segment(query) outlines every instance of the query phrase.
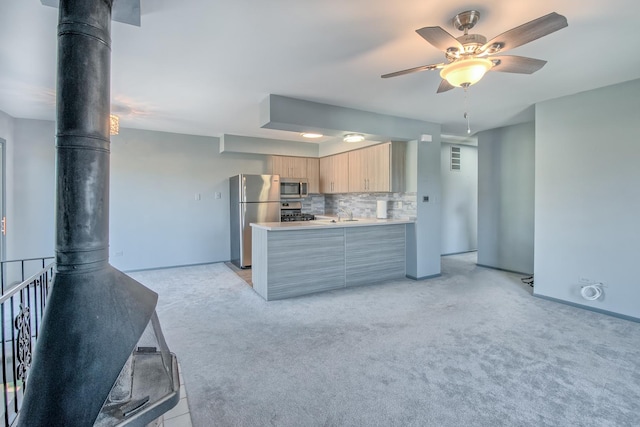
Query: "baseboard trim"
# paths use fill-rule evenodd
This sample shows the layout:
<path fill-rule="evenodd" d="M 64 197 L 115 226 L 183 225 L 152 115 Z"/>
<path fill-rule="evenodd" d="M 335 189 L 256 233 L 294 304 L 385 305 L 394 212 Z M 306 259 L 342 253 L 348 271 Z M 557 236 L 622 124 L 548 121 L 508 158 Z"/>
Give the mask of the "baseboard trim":
<path fill-rule="evenodd" d="M 531 276 L 534 273 L 529 273 L 518 271 L 506 269 L 501 268 L 488 265 L 480 264 L 481 263 L 476 263 L 476 265 L 481 267 L 488 268 L 501 271 L 523 275 Z"/>
<path fill-rule="evenodd" d="M 419 281 L 435 278 L 439 277 L 443 274 L 439 273 L 437 274 L 426 276 L 420 277 L 420 278 L 409 275 L 406 275 L 406 277 L 412 280 Z"/>
<path fill-rule="evenodd" d="M 456 252 L 441 254 L 442 257 L 447 256 L 457 255 L 470 253 L 475 252 L 477 252 L 477 249 L 473 249 L 475 250 L 472 250 Z"/>
<path fill-rule="evenodd" d="M 187 267 L 206 265 L 221 263 L 224 263 L 224 261 L 216 261 L 212 262 L 209 262 L 189 264 L 180 265 L 164 266 L 155 267 L 138 269 L 126 270 L 120 270 L 125 273 L 130 273 L 147 271 L 156 270 L 169 269 Z"/>
<path fill-rule="evenodd" d="M 598 313 L 608 315 L 613 317 L 638 323 L 640 323 L 640 318 L 635 317 L 622 314 L 589 306 L 573 302 L 555 298 L 544 295 L 538 294 L 534 290 L 533 296 L 543 299 L 555 302 Z"/>

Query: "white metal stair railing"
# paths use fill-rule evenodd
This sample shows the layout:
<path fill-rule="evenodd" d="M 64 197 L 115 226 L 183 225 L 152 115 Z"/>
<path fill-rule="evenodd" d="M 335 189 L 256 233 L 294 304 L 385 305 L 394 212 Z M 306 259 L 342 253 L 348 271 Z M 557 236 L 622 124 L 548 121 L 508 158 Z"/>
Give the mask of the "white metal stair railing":
<path fill-rule="evenodd" d="M 13 425 L 17 418 L 24 394 L 25 382 L 31 365 L 32 351 L 37 340 L 42 317 L 54 274 L 55 263 L 50 261 L 53 257 L 9 261 L 0 262 L 0 288 L 3 292 L 0 296 L 0 315 L 2 322 L 2 328 L 0 334 L 2 345 L 0 349 L 2 358 L 1 362 L 3 388 L 0 392 L 0 417 L 6 427 Z M 42 266 L 37 272 L 25 279 L 25 273 L 33 269 L 34 262 Z M 9 288 L 5 290 L 5 283 L 11 281 Z M 16 275 L 20 277 L 21 281 L 13 280 Z"/>

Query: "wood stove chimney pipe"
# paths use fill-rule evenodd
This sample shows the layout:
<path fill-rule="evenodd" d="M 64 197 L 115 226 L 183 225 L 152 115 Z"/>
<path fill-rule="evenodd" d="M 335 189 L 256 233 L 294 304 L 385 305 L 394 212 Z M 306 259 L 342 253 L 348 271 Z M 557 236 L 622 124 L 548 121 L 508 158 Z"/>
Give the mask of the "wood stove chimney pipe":
<path fill-rule="evenodd" d="M 59 0 L 57 95 L 56 166 L 57 181 L 56 196 L 56 254 L 57 270 L 48 300 L 27 383 L 18 422 L 18 426 L 86 426 L 94 423 L 112 387 L 154 312 L 158 295 L 108 264 L 109 206 L 109 166 L 110 146 L 109 125 L 111 40 L 110 35 L 112 0 Z"/>

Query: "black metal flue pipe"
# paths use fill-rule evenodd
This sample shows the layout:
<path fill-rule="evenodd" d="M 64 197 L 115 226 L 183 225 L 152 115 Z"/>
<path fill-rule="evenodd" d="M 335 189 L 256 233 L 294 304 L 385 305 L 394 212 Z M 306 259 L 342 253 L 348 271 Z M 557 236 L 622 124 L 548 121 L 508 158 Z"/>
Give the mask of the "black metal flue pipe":
<path fill-rule="evenodd" d="M 109 167 L 110 145 L 109 125 L 111 40 L 110 35 L 112 0 L 59 0 L 57 95 L 56 164 L 56 255 L 57 269 L 34 354 L 33 363 L 26 385 L 26 391 L 19 417 L 19 426 L 84 426 L 93 425 L 112 387 L 154 312 L 158 295 L 108 264 L 109 208 Z"/>

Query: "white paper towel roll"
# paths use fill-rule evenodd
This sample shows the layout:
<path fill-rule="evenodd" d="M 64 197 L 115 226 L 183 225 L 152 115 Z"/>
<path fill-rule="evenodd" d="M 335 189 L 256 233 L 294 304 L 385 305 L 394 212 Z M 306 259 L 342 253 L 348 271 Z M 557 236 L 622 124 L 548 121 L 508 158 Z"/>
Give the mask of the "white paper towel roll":
<path fill-rule="evenodd" d="M 377 218 L 380 219 L 386 219 L 387 217 L 387 201 L 385 200 L 378 200 L 377 203 Z"/>

